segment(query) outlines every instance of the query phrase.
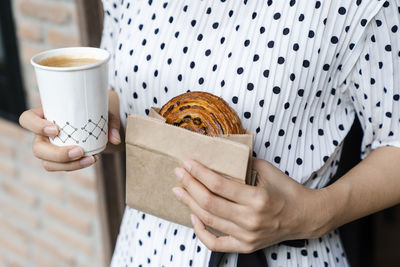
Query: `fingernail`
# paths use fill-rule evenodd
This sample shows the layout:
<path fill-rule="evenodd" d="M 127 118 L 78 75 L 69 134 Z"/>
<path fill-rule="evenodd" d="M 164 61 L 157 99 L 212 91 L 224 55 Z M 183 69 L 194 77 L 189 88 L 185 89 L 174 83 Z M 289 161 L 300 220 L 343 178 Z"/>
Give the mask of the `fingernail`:
<path fill-rule="evenodd" d="M 68 153 L 68 155 L 70 158 L 71 159 L 75 159 L 80 158 L 83 154 L 83 152 L 81 148 L 76 147 L 76 148 L 71 149 Z"/>
<path fill-rule="evenodd" d="M 173 187 L 175 188 L 172 188 L 172 190 L 174 194 L 177 198 L 179 200 L 181 200 L 183 193 L 181 189 L 177 187 Z"/>
<path fill-rule="evenodd" d="M 184 167 L 189 173 L 191 170 L 192 166 L 192 162 L 189 160 L 187 160 L 183 162 Z"/>
<path fill-rule="evenodd" d="M 86 157 L 80 160 L 80 165 L 85 167 L 90 165 L 94 163 L 95 162 L 95 158 L 92 156 L 88 156 L 90 157 Z"/>
<path fill-rule="evenodd" d="M 99 159 L 99 156 L 98 155 L 94 155 L 94 156 L 96 163 Z"/>
<path fill-rule="evenodd" d="M 58 131 L 57 127 L 55 126 L 47 126 L 44 128 L 44 132 L 46 135 L 53 136 L 57 135 Z"/>
<path fill-rule="evenodd" d="M 185 171 L 181 168 L 175 168 L 174 170 L 175 174 L 177 177 L 178 181 L 181 181 L 183 178 Z"/>
<path fill-rule="evenodd" d="M 112 137 L 115 141 L 120 142 L 121 142 L 121 140 L 120 135 L 118 130 L 114 128 L 114 129 L 111 130 Z"/>

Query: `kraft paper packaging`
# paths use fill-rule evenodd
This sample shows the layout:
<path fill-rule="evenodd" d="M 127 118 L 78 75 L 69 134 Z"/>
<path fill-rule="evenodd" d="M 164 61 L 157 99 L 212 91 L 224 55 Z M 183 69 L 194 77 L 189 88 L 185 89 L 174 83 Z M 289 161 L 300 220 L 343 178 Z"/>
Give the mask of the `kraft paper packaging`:
<path fill-rule="evenodd" d="M 127 119 L 126 140 L 126 203 L 131 207 L 156 216 L 185 226 L 192 227 L 190 219 L 190 209 L 175 199 L 171 189 L 179 184 L 173 170 L 182 165 L 182 161 L 186 159 L 193 159 L 203 164 L 214 171 L 230 179 L 243 183 L 254 185 L 256 176 L 251 170 L 253 145 L 253 134 L 249 132 L 239 135 L 226 135 L 215 137 L 206 136 L 175 126 L 166 123 L 163 117 L 158 113 L 159 109 L 151 109 L 149 116 L 130 114 Z"/>

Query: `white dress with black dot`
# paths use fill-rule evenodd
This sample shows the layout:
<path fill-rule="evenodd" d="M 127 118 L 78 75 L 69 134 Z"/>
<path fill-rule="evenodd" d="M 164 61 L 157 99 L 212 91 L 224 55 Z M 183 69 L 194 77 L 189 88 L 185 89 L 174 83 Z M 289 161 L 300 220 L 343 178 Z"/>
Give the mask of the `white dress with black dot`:
<path fill-rule="evenodd" d="M 113 54 L 110 64 L 110 85 L 120 96 L 121 116 L 124 126 L 129 113 L 147 114 L 151 106 L 160 106 L 173 97 L 187 91 L 207 91 L 222 97 L 235 109 L 246 128 L 255 133 L 254 155 L 272 163 L 292 178 L 310 188 L 322 188 L 329 182 L 337 167 L 337 160 L 323 173 L 310 179 L 310 175 L 321 167 L 345 137 L 357 114 L 364 131 L 362 150 L 363 158 L 373 149 L 386 145 L 400 146 L 400 100 L 400 59 L 399 0 L 221 0 L 153 0 L 104 0 L 105 19 L 102 46 Z M 127 207 L 125 211 L 111 266 L 207 266 L 211 252 L 196 238 L 192 229 L 178 225 Z M 338 234 L 334 231 L 318 239 L 309 240 L 306 248 L 296 248 L 280 245 L 264 248 L 269 266 L 348 266 Z M 225 255 L 222 265 L 236 266 L 237 253 Z"/>

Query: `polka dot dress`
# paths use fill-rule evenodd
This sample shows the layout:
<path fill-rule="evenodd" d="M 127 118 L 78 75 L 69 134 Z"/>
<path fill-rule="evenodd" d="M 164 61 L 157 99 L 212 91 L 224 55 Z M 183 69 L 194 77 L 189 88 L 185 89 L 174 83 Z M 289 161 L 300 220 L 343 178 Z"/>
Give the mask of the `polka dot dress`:
<path fill-rule="evenodd" d="M 310 175 L 322 166 L 346 136 L 356 115 L 360 119 L 364 132 L 362 151 L 363 158 L 373 149 L 384 145 L 400 146 L 400 59 L 399 0 L 322 0 L 202 0 L 135 0 L 103 0 L 105 17 L 102 46 L 113 54 L 110 64 L 110 85 L 119 95 L 123 125 L 129 113 L 147 114 L 152 106 L 159 107 L 173 97 L 187 91 L 207 91 L 224 98 L 236 111 L 247 129 L 255 133 L 254 156 L 267 160 L 298 182 L 315 189 L 325 187 L 336 170 L 340 152 L 333 163 L 316 175 Z M 196 237 L 192 229 L 172 223 L 127 207 L 124 215 L 111 266 L 207 266 L 211 253 Z M 280 245 L 264 248 L 269 266 L 349 266 L 336 230 L 320 238 L 308 240 L 306 248 L 296 248 Z M 236 266 L 237 254 L 226 254 L 222 266 Z"/>

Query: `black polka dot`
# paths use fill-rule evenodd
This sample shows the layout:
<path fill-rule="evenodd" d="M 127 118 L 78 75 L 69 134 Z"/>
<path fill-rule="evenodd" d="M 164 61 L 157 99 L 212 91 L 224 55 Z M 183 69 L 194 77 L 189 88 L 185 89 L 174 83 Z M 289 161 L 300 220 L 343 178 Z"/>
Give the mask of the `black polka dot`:
<path fill-rule="evenodd" d="M 360 22 L 361 26 L 363 26 L 364 27 L 367 23 L 368 22 L 367 19 L 362 19 Z"/>
<path fill-rule="evenodd" d="M 346 14 L 346 9 L 344 7 L 340 7 L 338 11 L 339 14 L 342 15 Z"/>
<path fill-rule="evenodd" d="M 275 115 L 274 117 L 274 115 L 270 115 L 268 118 L 270 122 L 274 122 Z"/>

